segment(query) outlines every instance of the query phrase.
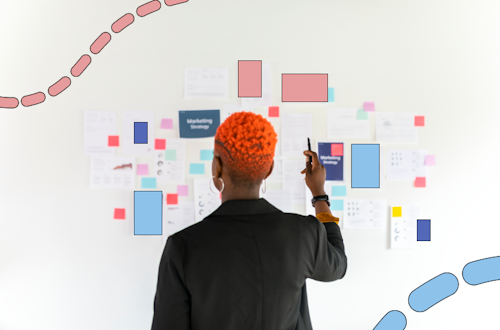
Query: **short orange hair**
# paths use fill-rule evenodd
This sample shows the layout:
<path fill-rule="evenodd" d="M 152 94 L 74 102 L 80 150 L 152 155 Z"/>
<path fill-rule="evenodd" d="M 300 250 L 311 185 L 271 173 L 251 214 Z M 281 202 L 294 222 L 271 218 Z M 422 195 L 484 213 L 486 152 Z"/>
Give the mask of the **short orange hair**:
<path fill-rule="evenodd" d="M 219 126 L 215 135 L 215 141 L 214 154 L 217 154 L 227 166 L 227 170 L 232 183 L 236 186 L 241 186 L 252 187 L 261 183 L 270 170 L 274 155 L 277 139 L 277 135 L 271 123 L 261 116 L 250 112 L 243 111 L 234 113 L 231 115 Z"/>

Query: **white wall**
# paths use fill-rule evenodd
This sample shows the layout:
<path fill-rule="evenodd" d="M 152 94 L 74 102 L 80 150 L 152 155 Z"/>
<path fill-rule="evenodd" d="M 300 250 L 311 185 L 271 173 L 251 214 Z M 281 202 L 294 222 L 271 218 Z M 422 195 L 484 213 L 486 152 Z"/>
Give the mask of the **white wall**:
<path fill-rule="evenodd" d="M 123 110 L 155 110 L 157 125 L 162 117 L 175 117 L 178 109 L 210 109 L 237 102 L 237 60 L 254 59 L 272 62 L 274 102 L 284 112 L 314 112 L 314 141 L 326 138 L 326 106 L 300 106 L 280 103 L 281 73 L 329 73 L 329 86 L 335 88 L 335 106 L 358 107 L 365 101 L 375 101 L 377 111 L 416 112 L 426 117 L 426 128 L 420 128 L 418 146 L 392 145 L 427 149 L 437 157 L 437 166 L 430 169 L 427 189 L 415 189 L 410 182 L 385 181 L 383 191 L 348 191 L 348 198 L 387 198 L 389 204 L 421 203 L 421 217 L 432 219 L 432 242 L 419 242 L 415 250 L 389 250 L 389 232 L 342 231 L 350 268 L 344 279 L 327 284 L 308 280 L 309 304 L 314 329 L 372 329 L 389 310 L 400 310 L 407 316 L 407 329 L 441 329 L 494 328 L 500 290 L 500 281 L 474 286 L 466 284 L 461 271 L 467 262 L 500 255 L 498 201 L 500 45 L 499 1 L 361 1 L 219 0 L 193 1 L 168 8 L 163 2 L 161 10 L 141 19 L 134 11 L 145 2 L 132 0 L 70 1 L 1 0 L 0 5 L 0 96 L 22 97 L 42 90 L 49 98 L 41 105 L 0 110 L 0 329 L 17 330 L 150 329 L 158 265 L 163 246 L 162 238 L 134 236 L 131 211 L 124 222 L 112 220 L 113 207 L 133 207 L 133 192 L 89 189 L 89 157 L 83 154 L 83 110 L 117 110 L 117 133 L 121 134 Z M 230 67 L 230 100 L 184 100 L 184 67 Z M 444 272 L 452 272 L 459 280 L 458 293 L 420 314 L 408 306 L 408 294 L 418 286 Z M 60 96 L 50 98 L 46 89 L 69 72 L 74 63 L 85 53 L 92 54 L 92 64 Z M 187 163 L 196 161 L 201 148 L 213 147 L 213 140 L 188 141 Z M 135 15 L 135 22 L 117 35 L 111 32 L 110 24 L 129 11 Z M 112 33 L 112 40 L 99 55 L 89 53 L 89 45 L 104 31 Z M 175 137 L 175 132 L 157 132 L 155 137 Z M 159 185 L 161 190 L 173 192 L 175 185 Z M 350 179 L 350 161 L 347 157 L 345 176 Z M 372 139 L 374 143 L 374 118 L 371 114 Z M 136 157 L 138 163 L 151 161 L 147 158 Z M 192 175 L 186 179 L 192 189 Z"/>

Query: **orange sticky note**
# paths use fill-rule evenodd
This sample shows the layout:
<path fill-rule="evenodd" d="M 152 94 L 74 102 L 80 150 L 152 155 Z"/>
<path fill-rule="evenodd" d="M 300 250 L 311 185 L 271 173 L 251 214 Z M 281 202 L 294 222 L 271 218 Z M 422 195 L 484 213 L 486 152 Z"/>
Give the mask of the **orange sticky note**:
<path fill-rule="evenodd" d="M 279 107 L 277 106 L 270 106 L 268 112 L 268 117 L 279 117 Z"/>
<path fill-rule="evenodd" d="M 332 145 L 331 143 L 331 156 L 343 156 L 343 144 L 337 144 L 333 143 Z"/>
<path fill-rule="evenodd" d="M 166 148 L 166 139 L 155 139 L 155 150 L 165 150 Z"/>
<path fill-rule="evenodd" d="M 114 219 L 120 219 L 124 220 L 125 218 L 125 209 L 123 208 L 115 208 L 114 211 Z"/>
<path fill-rule="evenodd" d="M 108 146 L 111 147 L 119 147 L 119 136 L 108 136 Z"/>
<path fill-rule="evenodd" d="M 177 205 L 178 203 L 178 194 L 167 194 L 166 201 L 168 205 Z"/>
<path fill-rule="evenodd" d="M 416 177 L 415 183 L 415 187 L 426 187 L 426 177 Z"/>
<path fill-rule="evenodd" d="M 425 117 L 423 116 L 415 116 L 415 120 L 414 125 L 417 126 L 421 126 L 421 127 L 425 126 Z"/>

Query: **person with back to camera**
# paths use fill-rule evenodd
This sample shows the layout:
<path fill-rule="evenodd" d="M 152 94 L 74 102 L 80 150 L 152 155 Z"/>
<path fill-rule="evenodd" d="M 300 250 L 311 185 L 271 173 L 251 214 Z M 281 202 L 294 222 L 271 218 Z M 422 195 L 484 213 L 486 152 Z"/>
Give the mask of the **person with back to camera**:
<path fill-rule="evenodd" d="M 277 136 L 271 124 L 260 115 L 244 111 L 232 114 L 217 128 L 212 166 L 213 181 L 217 189 L 221 191 L 222 203 L 215 211 L 202 220 L 168 237 L 160 262 L 152 325 L 153 330 L 311 330 L 312 326 L 309 314 L 305 279 L 310 278 L 324 283 L 344 278 L 347 268 L 347 259 L 337 217 L 332 216 L 328 201 L 313 199 L 317 217 L 282 212 L 263 198 L 259 198 L 260 183 L 271 174 L 274 164 L 274 154 Z M 306 168 L 300 173 L 306 173 L 305 180 L 314 197 L 326 195 L 324 188 L 326 169 L 320 162 L 316 153 L 305 150 Z M 312 166 L 308 161 L 312 155 Z"/>

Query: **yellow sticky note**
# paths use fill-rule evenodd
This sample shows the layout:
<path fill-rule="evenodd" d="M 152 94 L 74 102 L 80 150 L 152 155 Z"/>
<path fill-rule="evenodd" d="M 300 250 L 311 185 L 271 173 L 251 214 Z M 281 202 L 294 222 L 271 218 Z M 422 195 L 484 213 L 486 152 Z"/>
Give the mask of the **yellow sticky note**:
<path fill-rule="evenodd" d="M 402 207 L 393 207 L 392 210 L 392 216 L 395 217 L 402 217 Z"/>

